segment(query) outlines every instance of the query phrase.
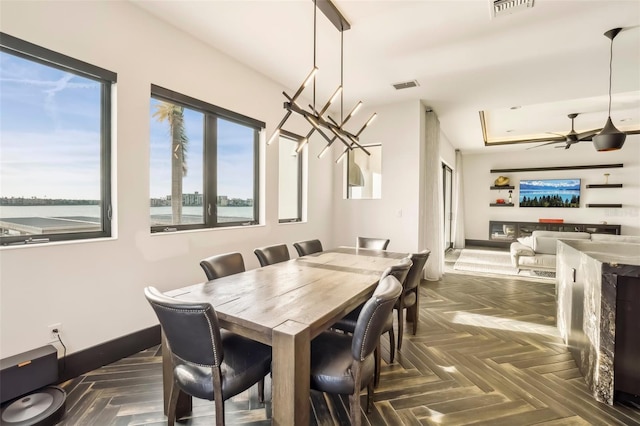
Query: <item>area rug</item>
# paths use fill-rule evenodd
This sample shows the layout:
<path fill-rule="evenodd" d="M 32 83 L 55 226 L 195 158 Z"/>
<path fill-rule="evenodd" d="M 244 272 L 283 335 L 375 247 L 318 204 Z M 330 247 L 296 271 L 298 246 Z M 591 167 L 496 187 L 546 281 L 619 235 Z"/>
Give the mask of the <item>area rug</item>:
<path fill-rule="evenodd" d="M 518 273 L 517 269 L 512 266 L 509 252 L 488 250 L 470 249 L 462 249 L 453 267 L 454 270 L 469 272 L 473 272 L 516 276 L 555 279 L 555 273 L 550 271 L 538 271 L 522 270 Z"/>

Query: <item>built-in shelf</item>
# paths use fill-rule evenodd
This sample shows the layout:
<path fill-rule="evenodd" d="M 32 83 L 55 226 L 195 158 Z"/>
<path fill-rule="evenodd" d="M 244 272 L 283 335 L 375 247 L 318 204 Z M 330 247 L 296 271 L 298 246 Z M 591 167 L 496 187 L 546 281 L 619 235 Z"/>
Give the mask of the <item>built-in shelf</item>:
<path fill-rule="evenodd" d="M 512 207 L 515 205 L 512 203 L 490 203 L 490 206 L 493 207 Z"/>
<path fill-rule="evenodd" d="M 586 207 L 591 208 L 621 208 L 622 206 L 622 204 L 587 204 Z"/>
<path fill-rule="evenodd" d="M 589 185 L 586 185 L 586 188 L 622 188 L 623 186 L 623 184 L 593 184 Z"/>
<path fill-rule="evenodd" d="M 490 189 L 493 190 L 503 190 L 501 189 L 512 190 L 516 188 L 513 186 L 491 186 Z"/>
<path fill-rule="evenodd" d="M 592 169 L 615 168 L 619 168 L 623 167 L 623 163 L 617 164 L 607 164 L 591 165 L 569 166 L 542 167 L 534 168 L 522 168 L 500 169 L 491 169 L 489 173 L 523 172 L 548 171 L 569 170 Z"/>

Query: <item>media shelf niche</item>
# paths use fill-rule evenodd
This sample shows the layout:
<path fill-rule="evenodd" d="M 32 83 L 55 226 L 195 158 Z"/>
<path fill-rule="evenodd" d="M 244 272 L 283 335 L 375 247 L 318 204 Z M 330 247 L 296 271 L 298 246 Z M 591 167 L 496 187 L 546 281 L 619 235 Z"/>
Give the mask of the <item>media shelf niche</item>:
<path fill-rule="evenodd" d="M 515 187 L 511 185 L 500 186 L 496 186 L 494 185 L 495 186 L 490 186 L 490 190 L 508 190 L 509 192 L 514 191 Z M 504 202 L 506 203 L 490 203 L 490 207 L 514 207 L 514 203 L 510 203 Z"/>
<path fill-rule="evenodd" d="M 624 184 L 592 184 L 586 185 L 586 189 L 601 189 L 618 188 L 622 188 Z M 586 204 L 586 208 L 622 208 L 622 204 L 614 204 L 593 203 Z"/>
<path fill-rule="evenodd" d="M 621 235 L 621 225 L 603 224 L 556 223 L 542 222 L 527 222 L 505 221 L 490 221 L 489 226 L 489 240 L 496 242 L 510 243 L 517 240 L 517 238 L 530 236 L 533 231 L 538 230 L 572 232 L 579 232 L 600 233 L 617 235 Z"/>

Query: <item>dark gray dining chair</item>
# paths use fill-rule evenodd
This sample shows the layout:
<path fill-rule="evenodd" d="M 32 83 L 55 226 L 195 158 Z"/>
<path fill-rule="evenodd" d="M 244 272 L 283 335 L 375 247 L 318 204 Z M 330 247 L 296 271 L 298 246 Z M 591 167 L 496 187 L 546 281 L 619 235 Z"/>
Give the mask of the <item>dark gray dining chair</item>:
<path fill-rule="evenodd" d="M 319 239 L 314 239 L 310 240 L 293 243 L 293 245 L 298 253 L 300 257 L 316 253 L 324 251 L 321 243 Z"/>
<path fill-rule="evenodd" d="M 264 378 L 271 370 L 271 348 L 265 345 L 229 332 L 221 334 L 215 309 L 210 303 L 186 302 L 165 296 L 153 287 L 145 287 L 144 292 L 146 298 L 154 310 L 162 327 L 171 354 L 174 380 L 171 387 L 168 411 L 168 425 L 173 426 L 176 419 L 176 406 L 180 394 L 184 393 L 193 397 L 215 401 L 216 426 L 224 426 L 224 401 L 259 383 L 259 400 L 264 401 Z"/>
<path fill-rule="evenodd" d="M 417 328 L 419 312 L 419 286 L 424 268 L 430 254 L 430 250 L 424 250 L 418 253 L 412 253 L 407 257 L 412 260 L 412 265 L 403 284 L 403 292 L 394 308 L 397 312 L 398 326 L 398 349 L 401 349 L 403 338 L 404 324 L 403 315 L 405 308 L 407 311 L 407 316 L 411 316 L 411 320 L 413 323 L 413 335 L 417 333 Z"/>
<path fill-rule="evenodd" d="M 311 341 L 311 350 L 310 387 L 318 391 L 337 394 L 349 395 L 351 425 L 359 426 L 361 422 L 360 403 L 360 390 L 367 387 L 367 400 L 366 411 L 370 410 L 373 397 L 373 386 L 375 371 L 375 361 L 373 353 L 377 347 L 383 330 L 392 314 L 393 307 L 402 291 L 402 284 L 394 276 L 388 276 L 381 280 L 372 296 L 362 307 L 352 335 L 330 331 L 324 332 Z"/>
<path fill-rule="evenodd" d="M 233 252 L 207 257 L 200 262 L 200 265 L 204 271 L 208 280 L 211 280 L 246 271 L 245 270 L 245 265 L 241 253 Z"/>
<path fill-rule="evenodd" d="M 411 261 L 408 257 L 402 259 L 399 263 L 386 269 L 381 275 L 380 280 L 381 281 L 388 276 L 394 276 L 400 283 L 404 282 L 412 265 Z M 361 305 L 336 322 L 331 328 L 348 333 L 353 333 L 356 327 L 357 320 L 364 305 Z M 390 363 L 393 363 L 395 358 L 395 348 L 396 346 L 393 325 L 393 315 L 391 314 L 387 320 L 383 328 L 382 334 L 389 333 L 390 357 Z M 381 349 L 379 344 L 375 354 L 375 379 L 374 383 L 377 387 L 380 378 L 381 364 Z"/>
<path fill-rule="evenodd" d="M 290 259 L 289 251 L 285 243 L 284 244 L 276 245 L 258 248 L 254 250 L 254 252 L 258 259 L 262 267 L 269 265 L 286 261 Z"/>
<path fill-rule="evenodd" d="M 357 237 L 357 248 L 363 248 L 381 250 L 386 250 L 389 244 L 390 240 L 388 239 L 379 238 L 361 237 Z"/>

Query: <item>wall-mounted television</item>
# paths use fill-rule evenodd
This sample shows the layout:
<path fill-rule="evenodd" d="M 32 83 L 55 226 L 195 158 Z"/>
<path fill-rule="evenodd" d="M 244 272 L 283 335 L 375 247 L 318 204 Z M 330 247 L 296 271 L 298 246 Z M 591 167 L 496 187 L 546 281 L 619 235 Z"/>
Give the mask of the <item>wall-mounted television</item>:
<path fill-rule="evenodd" d="M 522 179 L 519 184 L 519 207 L 559 207 L 580 208 L 580 179 Z"/>

